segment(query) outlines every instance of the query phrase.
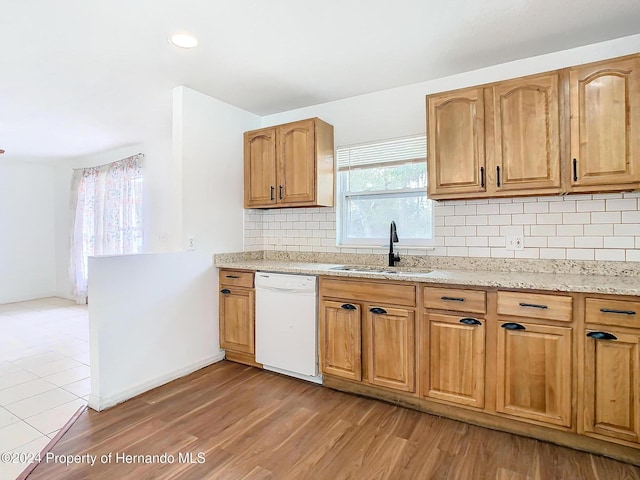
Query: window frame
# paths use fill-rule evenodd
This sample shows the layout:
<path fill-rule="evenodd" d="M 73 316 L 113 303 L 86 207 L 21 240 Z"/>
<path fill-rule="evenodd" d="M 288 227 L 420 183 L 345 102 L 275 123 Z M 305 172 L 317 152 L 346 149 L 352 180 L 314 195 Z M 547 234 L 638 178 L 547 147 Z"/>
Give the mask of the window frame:
<path fill-rule="evenodd" d="M 418 238 L 412 239 L 402 238 L 402 231 L 399 225 L 399 236 L 400 242 L 396 244 L 396 248 L 433 248 L 435 244 L 435 213 L 434 202 L 427 197 L 427 187 L 410 188 L 387 190 L 383 190 L 352 192 L 347 189 L 349 169 L 337 167 L 336 171 L 337 175 L 336 184 L 337 199 L 336 212 L 336 246 L 350 247 L 389 248 L 388 239 L 372 238 L 349 238 L 347 234 L 348 230 L 349 210 L 347 206 L 350 199 L 383 198 L 391 199 L 412 197 L 419 198 L 423 196 L 431 203 L 429 218 L 427 220 L 431 227 L 432 238 Z M 358 166 L 357 169 L 370 168 L 378 168 L 384 166 L 401 165 L 402 162 L 394 161 L 370 163 L 369 166 Z M 342 149 L 348 149 L 382 143 L 377 141 L 373 141 L 363 144 L 339 147 L 336 150 L 336 158 L 338 157 L 337 152 Z M 385 143 L 420 137 L 418 134 L 414 136 L 387 140 L 382 141 Z M 406 160 L 406 164 L 417 163 L 416 159 Z M 429 180 L 425 172 L 425 181 Z M 426 167 L 426 151 L 424 161 Z"/>

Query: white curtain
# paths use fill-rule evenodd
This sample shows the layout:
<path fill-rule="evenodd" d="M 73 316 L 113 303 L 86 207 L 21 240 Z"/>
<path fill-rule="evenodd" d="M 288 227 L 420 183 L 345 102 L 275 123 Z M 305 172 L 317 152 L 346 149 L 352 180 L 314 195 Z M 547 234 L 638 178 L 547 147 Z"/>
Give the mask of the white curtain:
<path fill-rule="evenodd" d="M 79 298 L 86 297 L 88 292 L 88 256 L 141 253 L 143 245 L 142 202 L 143 185 L 142 168 L 142 153 L 113 163 L 97 167 L 73 170 L 71 187 L 71 207 L 72 215 L 70 273 L 73 295 Z"/>

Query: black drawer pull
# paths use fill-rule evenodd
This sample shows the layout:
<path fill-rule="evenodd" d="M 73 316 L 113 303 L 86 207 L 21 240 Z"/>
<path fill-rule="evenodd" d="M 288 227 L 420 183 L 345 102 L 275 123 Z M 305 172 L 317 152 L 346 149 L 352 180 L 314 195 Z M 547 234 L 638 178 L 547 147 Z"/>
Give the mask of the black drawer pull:
<path fill-rule="evenodd" d="M 439 298 L 442 299 L 440 300 L 447 301 L 464 302 L 465 300 L 465 298 L 459 297 L 453 297 L 443 296 Z"/>
<path fill-rule="evenodd" d="M 499 187 L 501 186 L 500 171 L 500 166 L 498 166 L 496 167 L 497 179 L 497 187 Z"/>
<path fill-rule="evenodd" d="M 284 188 L 281 184 L 279 187 L 279 199 L 282 200 L 283 198 L 283 192 Z"/>
<path fill-rule="evenodd" d="M 271 201 L 275 200 L 275 194 L 274 196 L 275 188 L 274 186 L 270 186 L 270 199 Z"/>
<path fill-rule="evenodd" d="M 226 275 L 226 278 L 234 279 L 238 279 L 241 277 L 237 275 Z"/>
<path fill-rule="evenodd" d="M 220 292 L 223 294 L 230 294 L 231 292 L 231 290 L 224 288 L 226 289 L 222 289 Z"/>
<path fill-rule="evenodd" d="M 603 313 L 623 314 L 624 315 L 636 315 L 636 311 L 624 310 L 620 310 L 604 308 L 602 308 L 599 310 Z"/>
<path fill-rule="evenodd" d="M 521 307 L 525 307 L 541 309 L 548 309 L 548 306 L 546 305 L 533 304 L 527 303 L 522 303 L 522 302 L 518 304 Z"/>
<path fill-rule="evenodd" d="M 522 325 L 517 323 L 513 323 L 509 322 L 510 323 L 505 323 L 500 326 L 503 328 L 509 330 L 525 330 L 525 327 Z"/>
<path fill-rule="evenodd" d="M 341 305 L 341 308 L 347 310 L 356 310 L 356 307 L 354 305 L 350 304 L 345 304 Z"/>
<path fill-rule="evenodd" d="M 577 164 L 577 160 L 575 157 L 573 160 L 573 178 L 574 182 L 577 182 L 578 178 Z"/>
<path fill-rule="evenodd" d="M 376 307 L 370 309 L 370 312 L 376 314 L 387 314 L 387 311 L 382 308 Z"/>
<path fill-rule="evenodd" d="M 485 174 L 484 167 L 480 167 L 480 168 L 481 185 L 480 186 L 484 188 L 485 186 Z"/>
<path fill-rule="evenodd" d="M 481 325 L 482 323 L 478 320 L 474 318 L 463 318 L 459 320 L 460 323 L 468 325 Z"/>
<path fill-rule="evenodd" d="M 617 340 L 616 336 L 612 334 L 607 332 L 595 331 L 596 332 L 591 332 L 587 333 L 587 337 L 592 338 L 598 340 Z"/>

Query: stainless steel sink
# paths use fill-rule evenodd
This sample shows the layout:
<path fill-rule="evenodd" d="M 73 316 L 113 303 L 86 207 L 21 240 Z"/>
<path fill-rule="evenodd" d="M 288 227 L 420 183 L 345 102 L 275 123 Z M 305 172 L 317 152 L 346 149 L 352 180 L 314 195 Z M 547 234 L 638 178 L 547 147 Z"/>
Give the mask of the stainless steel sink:
<path fill-rule="evenodd" d="M 411 275 L 425 275 L 431 273 L 431 271 L 419 271 L 397 270 L 391 268 L 366 266 L 355 266 L 343 265 L 341 266 L 331 267 L 330 270 L 348 271 L 370 273 L 376 273 L 393 274 L 400 275 L 398 274 Z"/>

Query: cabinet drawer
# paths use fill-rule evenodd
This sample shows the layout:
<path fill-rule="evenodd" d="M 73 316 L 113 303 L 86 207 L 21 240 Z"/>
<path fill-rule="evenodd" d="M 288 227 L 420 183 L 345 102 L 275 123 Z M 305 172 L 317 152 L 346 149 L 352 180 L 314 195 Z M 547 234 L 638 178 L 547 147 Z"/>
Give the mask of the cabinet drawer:
<path fill-rule="evenodd" d="M 424 307 L 428 309 L 437 309 L 476 313 L 486 313 L 486 292 L 473 290 L 430 287 L 424 287 Z"/>
<path fill-rule="evenodd" d="M 243 287 L 253 288 L 254 272 L 240 271 L 233 270 L 221 269 L 219 275 L 219 283 L 222 285 L 238 286 Z"/>
<path fill-rule="evenodd" d="M 590 298 L 586 298 L 586 305 L 585 322 L 590 323 L 627 327 L 640 328 L 640 302 L 621 300 Z"/>
<path fill-rule="evenodd" d="M 339 280 L 327 278 L 323 278 L 321 282 L 320 292 L 320 296 L 356 301 L 373 302 L 377 304 L 384 304 L 408 306 L 415 306 L 416 302 L 416 287 L 413 285 L 403 285 L 388 283 L 381 283 L 353 280 Z"/>
<path fill-rule="evenodd" d="M 499 291 L 497 298 L 497 313 L 500 315 L 524 317 L 538 319 L 563 321 L 572 322 L 572 297 L 568 296 Z"/>

